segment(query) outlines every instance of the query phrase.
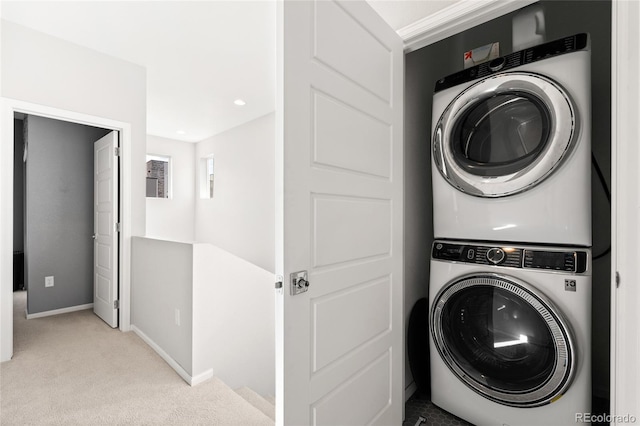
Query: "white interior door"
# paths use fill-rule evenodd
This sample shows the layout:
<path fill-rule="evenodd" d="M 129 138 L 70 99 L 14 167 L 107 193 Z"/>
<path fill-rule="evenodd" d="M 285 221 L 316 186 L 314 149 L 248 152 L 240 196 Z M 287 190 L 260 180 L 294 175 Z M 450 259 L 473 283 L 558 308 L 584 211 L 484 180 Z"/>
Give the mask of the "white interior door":
<path fill-rule="evenodd" d="M 279 196 L 276 235 L 277 247 L 276 272 L 284 277 L 284 288 L 276 295 L 277 373 L 276 386 L 277 424 L 389 425 L 402 423 L 404 362 L 402 249 L 403 179 L 402 117 L 403 109 L 403 45 L 396 33 L 364 2 L 305 1 L 301 2 L 278 2 L 278 28 L 277 179 Z M 291 296 L 290 273 L 308 270 L 308 291 Z"/>
<path fill-rule="evenodd" d="M 94 143 L 94 312 L 108 324 L 114 328 L 118 326 L 118 310 L 114 303 L 118 298 L 118 233 L 116 227 L 118 219 L 118 163 L 115 149 L 118 145 L 118 133 L 113 131 Z"/>

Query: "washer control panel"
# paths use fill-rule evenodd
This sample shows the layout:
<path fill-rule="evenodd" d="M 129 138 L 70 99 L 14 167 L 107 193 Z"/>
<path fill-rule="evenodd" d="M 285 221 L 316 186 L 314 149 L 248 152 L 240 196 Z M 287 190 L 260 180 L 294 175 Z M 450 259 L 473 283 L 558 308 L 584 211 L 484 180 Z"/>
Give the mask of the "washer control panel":
<path fill-rule="evenodd" d="M 553 270 L 562 272 L 585 273 L 587 266 L 588 252 L 579 250 L 550 249 L 537 247 L 533 248 L 498 245 L 494 246 L 484 245 L 478 245 L 471 243 L 456 243 L 440 241 L 434 241 L 431 258 L 441 260 L 516 268 Z"/>
<path fill-rule="evenodd" d="M 460 84 L 491 75 L 496 72 L 505 71 L 523 65 L 552 57 L 585 49 L 588 45 L 588 36 L 585 32 L 535 46 L 509 54 L 455 73 L 438 80 L 435 85 L 434 93 Z"/>

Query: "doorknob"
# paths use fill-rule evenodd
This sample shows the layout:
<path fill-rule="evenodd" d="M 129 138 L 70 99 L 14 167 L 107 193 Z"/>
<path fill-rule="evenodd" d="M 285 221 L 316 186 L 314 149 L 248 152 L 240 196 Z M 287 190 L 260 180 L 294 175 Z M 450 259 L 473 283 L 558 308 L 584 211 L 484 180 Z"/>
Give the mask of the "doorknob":
<path fill-rule="evenodd" d="M 97 238 L 96 234 L 93 234 L 92 236 L 92 240 L 93 238 L 94 240 Z"/>
<path fill-rule="evenodd" d="M 296 295 L 307 291 L 310 284 L 308 278 L 307 271 L 298 271 L 300 272 L 290 273 L 290 295 Z"/>

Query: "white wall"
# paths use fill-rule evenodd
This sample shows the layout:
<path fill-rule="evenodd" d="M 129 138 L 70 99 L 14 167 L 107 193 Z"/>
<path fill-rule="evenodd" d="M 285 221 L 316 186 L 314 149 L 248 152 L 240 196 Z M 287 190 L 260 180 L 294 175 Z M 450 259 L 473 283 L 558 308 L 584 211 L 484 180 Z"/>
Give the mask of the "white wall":
<path fill-rule="evenodd" d="M 130 124 L 130 145 L 123 150 L 130 156 L 122 161 L 131 167 L 123 172 L 132 176 L 130 192 L 125 192 L 123 202 L 125 210 L 131 212 L 131 221 L 123 226 L 134 235 L 143 235 L 145 231 L 145 183 L 144 174 L 146 147 L 146 71 L 142 67 L 29 29 L 4 20 L 1 24 L 1 93 L 2 97 Z M 12 338 L 11 295 L 12 289 L 11 270 L 12 240 L 4 237 L 0 243 L 2 295 L 2 337 L 1 360 L 11 357 Z M 12 135 L 4 130 L 7 119 L 4 115 L 11 112 L 9 107 L 3 110 L 2 153 L 2 173 L 0 182 L 2 219 L 2 234 L 10 236 L 12 232 L 12 191 L 11 178 L 13 144 Z M 124 240 L 124 249 L 127 254 L 130 241 Z"/>
<path fill-rule="evenodd" d="M 272 113 L 196 144 L 196 165 L 202 157 L 213 154 L 215 163 L 215 191 L 213 199 L 196 198 L 195 231 L 196 240 L 213 244 L 273 273 L 274 269 L 275 219 L 275 163 L 275 117 Z"/>
<path fill-rule="evenodd" d="M 144 170 L 146 147 L 146 70 L 142 67 L 47 35 L 7 21 L 2 22 L 2 96 L 38 104 L 131 123 L 132 139 L 132 168 L 134 179 L 132 183 L 132 199 L 127 201 L 131 203 L 133 213 L 131 227 L 133 235 L 143 235 L 145 224 L 145 179 L 139 170 Z"/>
<path fill-rule="evenodd" d="M 270 272 L 208 243 L 183 243 L 138 237 L 134 237 L 132 249 L 133 259 L 132 276 L 137 285 L 132 288 L 132 328 L 174 368 L 188 383 L 196 384 L 215 375 L 233 388 L 247 386 L 265 396 L 275 394 L 275 325 L 273 276 Z"/>
<path fill-rule="evenodd" d="M 193 254 L 194 258 L 193 291 L 193 341 L 194 345 L 193 376 L 203 375 L 209 370 L 232 388 L 247 386 L 264 396 L 275 394 L 275 338 L 274 285 L 273 274 L 219 248 L 209 244 L 195 244 Z"/>
<path fill-rule="evenodd" d="M 159 347 L 185 371 L 188 375 L 192 376 L 192 348 L 193 310 L 192 305 L 193 293 L 192 289 L 193 273 L 193 246 L 189 244 L 134 237 L 132 237 L 132 279 L 135 284 L 132 288 L 132 313 L 131 318 L 132 328 L 138 333 L 143 333 L 148 343 L 153 343 Z M 175 319 L 179 315 L 179 326 Z"/>
<path fill-rule="evenodd" d="M 194 162 L 195 144 L 187 142 L 168 139 L 152 135 L 147 135 L 147 153 L 170 157 L 171 198 L 146 198 L 146 235 L 155 238 L 189 242 L 194 240 L 194 217 L 195 189 L 194 185 L 195 169 Z"/>

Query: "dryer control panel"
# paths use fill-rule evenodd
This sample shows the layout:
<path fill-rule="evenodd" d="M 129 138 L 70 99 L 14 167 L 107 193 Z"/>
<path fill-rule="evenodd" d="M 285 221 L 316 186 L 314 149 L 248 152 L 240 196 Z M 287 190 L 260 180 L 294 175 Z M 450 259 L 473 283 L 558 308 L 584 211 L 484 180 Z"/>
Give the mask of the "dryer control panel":
<path fill-rule="evenodd" d="M 478 245 L 471 243 L 456 243 L 440 241 L 435 241 L 433 245 L 432 258 L 442 260 L 487 265 L 492 265 L 504 267 L 534 269 L 543 269 L 563 272 L 584 273 L 587 268 L 588 251 L 579 250 L 554 249 L 541 247 L 517 247 L 505 245 Z"/>
<path fill-rule="evenodd" d="M 588 35 L 585 33 L 575 35 L 556 40 L 515 52 L 475 66 L 471 67 L 438 80 L 435 85 L 434 93 L 454 86 L 488 76 L 494 73 L 508 70 L 526 64 L 552 57 L 585 49 L 588 45 Z"/>

